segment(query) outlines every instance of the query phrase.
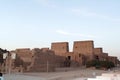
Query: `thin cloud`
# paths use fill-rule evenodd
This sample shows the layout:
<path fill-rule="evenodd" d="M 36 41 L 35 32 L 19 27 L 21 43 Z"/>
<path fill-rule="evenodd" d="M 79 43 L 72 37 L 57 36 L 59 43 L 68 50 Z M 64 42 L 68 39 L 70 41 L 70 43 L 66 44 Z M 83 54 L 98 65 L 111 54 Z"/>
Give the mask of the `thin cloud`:
<path fill-rule="evenodd" d="M 61 10 L 65 10 L 60 12 L 64 12 L 69 13 L 66 11 L 70 11 L 70 13 L 72 13 L 78 16 L 90 17 L 94 18 L 93 17 L 95 18 L 107 20 L 107 21 L 120 22 L 120 21 L 119 17 L 117 20 L 117 18 L 113 18 L 113 16 L 110 16 L 98 13 L 88 10 L 90 9 L 82 8 L 69 8 L 65 7 L 67 8 L 60 6 L 56 5 L 56 4 L 49 0 L 33 0 L 35 1 L 41 5 L 45 7 L 52 8 L 59 10 L 60 10 L 61 7 Z"/>
<path fill-rule="evenodd" d="M 90 35 L 86 35 L 78 33 L 71 33 L 66 31 L 60 30 L 55 31 L 59 34 L 61 34 L 67 36 L 76 36 L 85 37 L 92 38 L 96 36 Z"/>
<path fill-rule="evenodd" d="M 92 17 L 97 17 L 108 18 L 108 16 L 101 15 L 94 12 L 91 12 L 86 9 L 71 9 L 72 12 L 79 16 L 83 16 Z"/>
<path fill-rule="evenodd" d="M 48 0 L 34 0 L 43 6 L 45 7 L 56 8 L 57 6 Z"/>
<path fill-rule="evenodd" d="M 120 19 L 113 18 L 110 16 L 103 15 L 93 12 L 88 11 L 90 10 L 84 9 L 74 9 L 76 8 L 72 9 L 71 8 L 71 12 L 78 16 L 83 16 L 90 17 L 94 17 L 103 19 L 115 22 L 120 22 Z"/>
<path fill-rule="evenodd" d="M 89 10 L 85 9 L 71 9 L 71 12 L 78 16 L 83 16 L 90 17 L 94 17 L 108 20 L 116 22 L 120 22 L 120 19 L 113 18 L 110 16 L 108 16 L 96 13 L 97 12 L 90 12 Z"/>
<path fill-rule="evenodd" d="M 55 31 L 60 34 L 66 35 L 70 35 L 72 34 L 67 32 L 60 30 Z"/>

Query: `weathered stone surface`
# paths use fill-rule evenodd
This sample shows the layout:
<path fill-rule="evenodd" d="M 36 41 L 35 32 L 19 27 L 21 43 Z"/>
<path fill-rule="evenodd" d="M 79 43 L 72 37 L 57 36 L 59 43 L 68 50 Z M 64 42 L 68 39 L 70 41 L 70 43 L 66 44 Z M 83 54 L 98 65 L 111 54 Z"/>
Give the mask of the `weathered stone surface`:
<path fill-rule="evenodd" d="M 103 52 L 102 48 L 94 48 L 94 54 L 100 55 L 99 54 L 103 53 Z"/>
<path fill-rule="evenodd" d="M 32 56 L 33 56 L 31 51 L 30 48 L 23 48 L 19 49 L 16 49 L 15 52 L 24 62 L 31 62 L 31 60 Z"/>
<path fill-rule="evenodd" d="M 85 65 L 87 61 L 94 60 L 98 58 L 98 60 L 103 61 L 107 61 L 105 60 L 111 61 L 115 64 L 118 64 L 119 62 L 120 61 L 116 58 L 118 57 L 108 56 L 108 53 L 104 53 L 102 49 L 103 48 L 94 48 L 94 42 L 90 40 L 91 41 L 75 41 L 73 47 L 73 51 L 71 52 L 69 52 L 69 47 L 68 42 L 56 42 L 51 44 L 51 49 L 47 48 L 43 48 L 39 49 L 40 48 L 35 48 L 32 50 L 28 49 L 30 48 L 17 49 L 16 48 L 15 53 L 17 53 L 17 59 L 16 59 L 18 64 L 20 65 L 18 67 L 17 65 L 13 65 L 18 68 L 19 67 L 19 69 L 23 69 L 25 71 L 39 72 L 42 71 L 46 72 L 49 71 L 54 71 L 55 69 L 56 68 L 61 67 L 59 68 L 64 67 L 76 67 L 83 66 Z"/>
<path fill-rule="evenodd" d="M 84 54 L 85 55 L 89 55 L 90 53 L 90 55 L 94 53 L 94 46 L 93 41 L 75 41 L 74 44 L 73 48 L 73 52 L 78 53 Z"/>
<path fill-rule="evenodd" d="M 87 61 L 95 59 L 94 58 L 94 45 L 93 41 L 75 41 L 74 44 L 73 48 L 73 52 L 78 54 L 82 54 L 86 57 Z"/>
<path fill-rule="evenodd" d="M 37 72 L 44 71 L 44 72 L 53 71 L 55 70 L 55 55 L 53 51 L 47 49 L 46 51 L 41 49 L 33 49 L 32 51 L 34 55 L 32 59 L 32 62 L 30 66 L 29 67 L 28 71 L 30 71 L 35 72 L 33 71 Z"/>
<path fill-rule="evenodd" d="M 60 55 L 61 56 L 65 54 L 63 53 L 69 52 L 69 49 L 68 42 L 55 42 L 57 43 L 52 43 L 51 46 L 51 50 L 53 50 L 54 51 L 56 55 Z"/>

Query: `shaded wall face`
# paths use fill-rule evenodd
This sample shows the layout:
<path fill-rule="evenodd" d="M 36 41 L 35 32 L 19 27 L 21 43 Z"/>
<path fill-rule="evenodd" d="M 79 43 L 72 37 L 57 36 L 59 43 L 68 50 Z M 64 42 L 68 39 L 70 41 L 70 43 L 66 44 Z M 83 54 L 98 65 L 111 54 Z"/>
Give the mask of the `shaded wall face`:
<path fill-rule="evenodd" d="M 70 63 L 69 67 L 77 67 L 85 64 L 85 60 L 84 55 L 72 52 L 68 52 L 64 54 L 65 60 L 65 62 L 68 61 L 67 63 L 71 62 Z M 67 65 L 67 67 L 68 67 L 68 66 Z"/>
<path fill-rule="evenodd" d="M 100 59 L 101 61 L 105 61 L 108 60 L 108 53 L 102 53 Z"/>
<path fill-rule="evenodd" d="M 100 55 L 102 52 L 103 54 L 103 52 L 102 48 L 94 48 L 94 54 Z"/>
<path fill-rule="evenodd" d="M 117 57 L 110 56 L 109 55 L 108 60 L 114 63 L 116 67 L 117 63 Z"/>
<path fill-rule="evenodd" d="M 33 51 L 34 53 L 33 52 L 34 56 L 32 62 L 28 71 L 36 72 L 37 71 L 38 72 L 43 71 L 47 71 L 47 68 L 49 68 L 49 71 L 54 71 L 56 63 L 55 64 L 56 60 L 55 58 L 56 58 L 53 51 L 49 50 L 45 51 L 38 49 L 37 49 Z"/>
<path fill-rule="evenodd" d="M 86 55 L 90 55 L 93 54 L 94 50 L 94 48 L 93 41 L 81 41 L 77 42 L 74 42 L 73 52 L 82 54 Z"/>
<path fill-rule="evenodd" d="M 94 54 L 95 60 L 97 60 L 104 61 L 104 57 L 103 53 L 102 48 L 94 48 Z"/>
<path fill-rule="evenodd" d="M 75 59 L 75 54 L 72 52 L 67 52 L 67 54 L 66 52 L 64 56 L 67 58 L 69 58 L 69 60 L 75 60 L 74 57 Z"/>
<path fill-rule="evenodd" d="M 69 52 L 69 50 L 68 43 L 66 42 L 62 42 L 64 43 L 52 43 L 51 47 L 51 51 L 52 49 L 54 51 L 56 55 L 61 55 L 63 53 Z"/>
<path fill-rule="evenodd" d="M 80 54 L 75 54 L 75 62 L 76 60 L 79 64 L 79 67 L 81 65 L 85 65 L 85 59 L 84 55 Z"/>
<path fill-rule="evenodd" d="M 74 67 L 78 66 L 79 63 L 78 60 L 79 62 L 78 58 L 74 58 L 76 57 L 74 53 L 72 52 L 67 52 L 67 54 L 66 52 L 64 56 L 65 56 L 64 66 L 67 67 Z"/>

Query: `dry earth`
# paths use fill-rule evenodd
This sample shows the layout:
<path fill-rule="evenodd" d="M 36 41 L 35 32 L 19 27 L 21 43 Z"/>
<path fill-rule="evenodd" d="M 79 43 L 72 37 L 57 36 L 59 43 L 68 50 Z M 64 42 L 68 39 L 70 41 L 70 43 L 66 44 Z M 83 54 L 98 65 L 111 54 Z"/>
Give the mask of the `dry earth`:
<path fill-rule="evenodd" d="M 15 74 L 16 73 L 12 74 L 8 75 L 10 74 L 5 74 L 4 76 L 5 80 L 87 80 L 87 78 L 94 77 L 98 75 L 101 75 L 103 73 L 109 72 L 111 71 L 100 70 L 86 69 L 82 69 L 68 70 L 64 69 L 66 70 L 54 72 L 50 72 L 46 73 L 48 72 L 34 73 L 17 73 Z"/>

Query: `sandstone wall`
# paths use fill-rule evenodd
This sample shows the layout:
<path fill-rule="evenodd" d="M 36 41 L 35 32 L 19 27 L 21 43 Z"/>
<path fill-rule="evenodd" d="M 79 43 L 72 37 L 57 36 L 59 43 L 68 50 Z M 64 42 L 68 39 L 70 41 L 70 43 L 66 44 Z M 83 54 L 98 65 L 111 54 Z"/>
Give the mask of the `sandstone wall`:
<path fill-rule="evenodd" d="M 65 54 L 63 53 L 69 52 L 69 49 L 68 42 L 55 42 L 57 43 L 52 43 L 51 46 L 51 50 L 53 50 L 54 51 L 56 55 L 60 55 L 61 56 Z"/>
<path fill-rule="evenodd" d="M 75 41 L 74 44 L 73 48 L 73 52 L 77 54 L 81 54 L 85 56 L 86 56 L 87 61 L 95 59 L 94 58 L 94 45 L 93 41 Z"/>
<path fill-rule="evenodd" d="M 115 65 L 116 67 L 118 62 L 117 57 L 111 56 L 110 56 L 108 57 L 108 61 L 110 61 L 114 63 Z"/>
<path fill-rule="evenodd" d="M 32 54 L 31 50 L 29 49 L 31 48 L 22 48 L 20 49 L 16 49 L 15 52 L 24 62 L 31 62 Z"/>
<path fill-rule="evenodd" d="M 68 63 L 70 63 L 70 67 L 76 67 L 81 66 L 85 64 L 85 59 L 84 55 L 72 52 L 66 52 L 68 53 L 64 53 L 63 58 L 64 56 L 66 60 L 67 58 Z M 65 61 L 65 60 L 64 59 L 64 61 Z"/>
<path fill-rule="evenodd" d="M 94 50 L 94 46 L 93 41 L 75 41 L 74 44 L 73 48 L 73 52 L 78 53 L 80 53 L 86 55 L 93 54 Z"/>
<path fill-rule="evenodd" d="M 47 51 L 40 49 L 33 49 L 32 53 L 33 51 L 34 53 L 33 52 L 34 56 L 33 56 L 31 65 L 29 67 L 28 71 L 36 72 L 40 72 L 43 71 L 41 72 L 54 71 L 55 69 L 55 60 L 56 62 L 54 52 L 50 50 L 45 50 Z"/>
<path fill-rule="evenodd" d="M 99 54 L 103 53 L 103 52 L 102 48 L 94 48 L 94 54 L 100 55 Z"/>

